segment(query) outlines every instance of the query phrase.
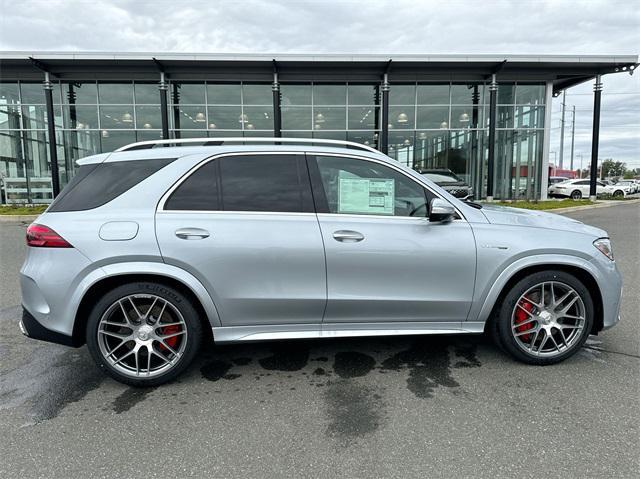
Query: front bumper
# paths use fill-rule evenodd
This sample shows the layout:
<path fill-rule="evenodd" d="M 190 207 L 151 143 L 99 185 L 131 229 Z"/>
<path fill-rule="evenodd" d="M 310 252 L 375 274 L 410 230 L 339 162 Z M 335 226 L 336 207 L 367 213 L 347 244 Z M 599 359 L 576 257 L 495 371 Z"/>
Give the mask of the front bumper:
<path fill-rule="evenodd" d="M 80 346 L 73 339 L 72 337 L 48 329 L 41 324 L 23 307 L 22 318 L 19 323 L 19 328 L 24 335 L 30 338 L 58 344 L 75 347 Z"/>

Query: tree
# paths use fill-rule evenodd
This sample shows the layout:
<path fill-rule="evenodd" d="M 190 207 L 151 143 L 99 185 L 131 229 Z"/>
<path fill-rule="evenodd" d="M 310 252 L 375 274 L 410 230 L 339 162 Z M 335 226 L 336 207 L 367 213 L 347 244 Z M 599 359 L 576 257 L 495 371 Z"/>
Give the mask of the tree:
<path fill-rule="evenodd" d="M 610 158 L 603 160 L 601 167 L 601 178 L 612 177 L 618 177 L 624 175 L 626 168 L 626 163 L 618 161 L 617 162 Z"/>

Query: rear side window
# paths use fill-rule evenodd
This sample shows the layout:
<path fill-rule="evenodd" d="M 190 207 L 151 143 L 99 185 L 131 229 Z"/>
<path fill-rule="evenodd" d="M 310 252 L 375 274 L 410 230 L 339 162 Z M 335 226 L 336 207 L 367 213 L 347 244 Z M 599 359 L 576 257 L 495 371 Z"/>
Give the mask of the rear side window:
<path fill-rule="evenodd" d="M 99 207 L 111 201 L 176 159 L 156 159 L 101 163 L 81 166 L 75 177 L 71 180 L 50 206 L 48 212 L 62 212 L 87 210 Z"/>
<path fill-rule="evenodd" d="M 174 191 L 165 204 L 165 210 L 189 210 L 193 211 L 212 210 L 262 212 L 313 212 L 313 201 L 304 155 L 236 155 L 221 158 L 207 163 L 192 174 Z"/>

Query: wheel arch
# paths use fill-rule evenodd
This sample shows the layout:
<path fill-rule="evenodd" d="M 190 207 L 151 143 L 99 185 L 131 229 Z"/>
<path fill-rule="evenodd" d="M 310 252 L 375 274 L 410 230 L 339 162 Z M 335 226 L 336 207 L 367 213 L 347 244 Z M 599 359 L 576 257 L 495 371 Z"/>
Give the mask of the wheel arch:
<path fill-rule="evenodd" d="M 216 312 L 212 317 L 211 310 L 212 302 L 203 301 L 202 293 L 198 294 L 183 280 L 167 274 L 146 272 L 142 273 L 124 272 L 106 276 L 93 283 L 84 293 L 75 314 L 72 338 L 74 345 L 79 346 L 85 343 L 85 332 L 89 314 L 91 309 L 100 298 L 109 291 L 120 285 L 133 282 L 146 281 L 158 283 L 174 288 L 189 299 L 197 310 L 199 318 L 202 323 L 204 337 L 208 340 L 212 340 L 212 326 L 220 322 Z"/>
<path fill-rule="evenodd" d="M 593 301 L 595 314 L 593 326 L 591 333 L 597 333 L 603 329 L 604 311 L 602 294 L 595 278 L 592 273 L 585 268 L 577 265 L 564 263 L 551 262 L 549 263 L 541 263 L 525 266 L 511 274 L 506 281 L 500 286 L 498 294 L 495 298 L 489 305 L 485 304 L 482 311 L 489 311 L 485 318 L 485 331 L 488 326 L 495 318 L 504 298 L 515 284 L 525 277 L 541 271 L 556 270 L 562 271 L 570 274 L 574 276 L 583 283 L 590 293 Z"/>

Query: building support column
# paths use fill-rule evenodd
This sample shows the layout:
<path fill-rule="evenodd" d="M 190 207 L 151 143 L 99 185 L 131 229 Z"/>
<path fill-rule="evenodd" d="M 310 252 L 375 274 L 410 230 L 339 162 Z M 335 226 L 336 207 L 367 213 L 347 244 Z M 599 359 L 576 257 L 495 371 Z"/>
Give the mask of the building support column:
<path fill-rule="evenodd" d="M 279 138 L 282 136 L 281 127 L 281 105 L 280 86 L 277 69 L 276 65 L 274 60 L 274 67 L 272 88 L 273 98 L 273 119 L 274 137 Z"/>
<path fill-rule="evenodd" d="M 548 194 L 550 144 L 551 138 L 550 132 L 552 115 L 553 89 L 553 82 L 546 82 L 545 97 L 545 107 L 544 126 L 542 150 L 542 156 L 541 161 L 535 161 L 535 190 L 533 195 L 534 199 L 543 201 L 547 200 Z"/>
<path fill-rule="evenodd" d="M 169 129 L 168 106 L 168 85 L 166 81 L 165 73 L 161 71 L 160 76 L 159 90 L 160 94 L 161 120 L 162 132 L 162 139 L 169 139 Z"/>
<path fill-rule="evenodd" d="M 53 198 L 56 198 L 60 192 L 59 171 L 57 152 L 57 147 L 55 131 L 55 119 L 52 94 L 53 86 L 50 80 L 50 76 L 49 72 L 45 72 L 45 80 L 43 84 L 45 96 L 49 142 L 49 151 L 52 182 L 52 186 Z"/>
<path fill-rule="evenodd" d="M 594 87 L 594 99 L 593 120 L 592 143 L 591 159 L 590 178 L 590 200 L 595 202 L 597 195 L 597 185 L 596 187 L 598 164 L 599 138 L 601 100 L 601 96 L 603 85 L 601 81 L 601 75 L 597 75 Z"/>
<path fill-rule="evenodd" d="M 496 132 L 497 110 L 497 88 L 496 75 L 492 73 L 491 83 L 489 87 L 490 95 L 489 121 L 488 154 L 487 177 L 487 201 L 492 202 L 493 200 L 495 153 L 495 140 Z"/>
<path fill-rule="evenodd" d="M 382 95 L 381 119 L 380 140 L 380 151 L 385 154 L 388 154 L 388 134 L 389 130 L 388 126 L 389 122 L 389 96 L 390 86 L 388 82 L 388 73 L 384 73 L 381 87 Z"/>

